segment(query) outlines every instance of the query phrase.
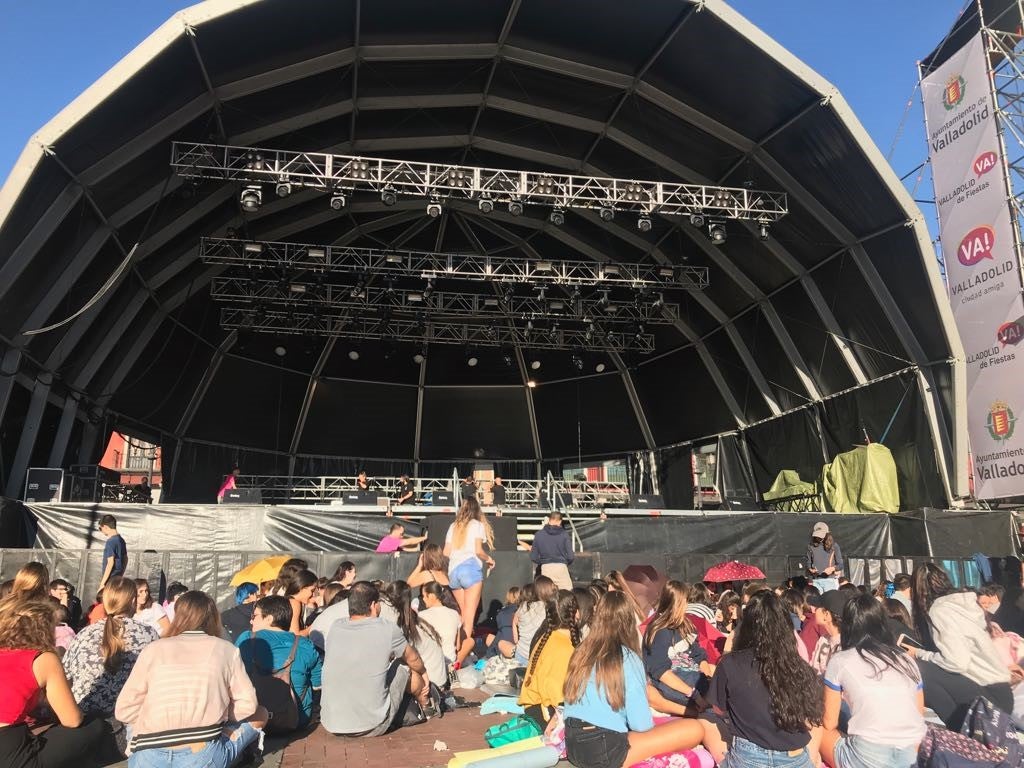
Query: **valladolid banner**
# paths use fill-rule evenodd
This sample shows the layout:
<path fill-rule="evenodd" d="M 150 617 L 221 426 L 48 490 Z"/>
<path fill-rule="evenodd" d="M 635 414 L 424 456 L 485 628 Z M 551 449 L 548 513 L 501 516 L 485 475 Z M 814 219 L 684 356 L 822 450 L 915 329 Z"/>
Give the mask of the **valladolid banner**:
<path fill-rule="evenodd" d="M 981 33 L 921 82 L 947 282 L 955 320 L 967 355 L 968 423 L 974 467 L 975 496 L 990 499 L 1024 494 L 1024 425 L 1017 422 L 1024 414 L 1024 308 L 1021 296 L 1021 277 L 1004 162 L 990 85 L 983 37 Z"/>

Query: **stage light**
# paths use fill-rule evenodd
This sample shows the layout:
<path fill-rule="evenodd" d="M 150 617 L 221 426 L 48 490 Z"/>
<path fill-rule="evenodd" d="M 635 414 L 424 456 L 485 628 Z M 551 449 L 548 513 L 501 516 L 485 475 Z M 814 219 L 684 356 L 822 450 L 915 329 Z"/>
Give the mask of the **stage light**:
<path fill-rule="evenodd" d="M 413 357 L 413 361 L 418 365 L 424 363 L 425 357 L 422 353 L 418 352 Z"/>
<path fill-rule="evenodd" d="M 357 350 L 353 349 L 348 352 L 348 356 L 350 360 L 355 361 L 359 360 L 361 354 Z"/>
<path fill-rule="evenodd" d="M 604 207 L 600 209 L 599 214 L 600 219 L 605 222 L 610 222 L 614 219 L 615 213 L 614 209 L 610 207 Z"/>
<path fill-rule="evenodd" d="M 527 333 L 532 332 L 534 329 L 534 325 L 532 320 L 528 320 L 525 328 Z"/>
<path fill-rule="evenodd" d="M 434 290 L 434 283 L 433 279 L 429 279 L 425 288 L 422 295 L 425 301 L 429 299 L 432 294 Z"/>
<path fill-rule="evenodd" d="M 262 155 L 258 153 L 250 151 L 245 155 L 246 163 L 246 168 L 253 170 L 262 170 L 264 166 Z"/>
<path fill-rule="evenodd" d="M 385 257 L 385 262 L 388 264 L 400 264 L 403 262 L 403 258 L 400 254 L 394 253 L 388 253 Z"/>
<path fill-rule="evenodd" d="M 305 294 L 307 291 L 307 287 L 305 284 L 301 284 L 292 283 L 288 287 L 290 293 L 297 294 Z"/>
<path fill-rule="evenodd" d="M 274 349 L 274 353 L 279 357 L 284 357 L 287 353 L 286 347 L 278 345 Z"/>
<path fill-rule="evenodd" d="M 730 193 L 722 189 L 720 189 L 714 192 L 714 204 L 721 206 L 727 206 L 732 200 Z"/>
<path fill-rule="evenodd" d="M 289 196 L 292 192 L 292 185 L 287 182 L 281 182 L 276 185 L 275 190 L 276 194 L 279 198 L 283 198 Z"/>
<path fill-rule="evenodd" d="M 532 389 L 536 387 L 536 382 L 532 379 L 527 381 L 527 387 L 531 388 Z"/>
<path fill-rule="evenodd" d="M 258 185 L 251 185 L 244 188 L 240 195 L 239 201 L 242 208 L 245 212 L 254 212 L 258 210 L 262 202 L 262 188 Z"/>
<path fill-rule="evenodd" d="M 663 294 L 659 293 L 657 297 L 652 304 L 652 308 L 656 311 L 663 309 L 665 304 Z"/>
<path fill-rule="evenodd" d="M 432 218 L 436 218 L 440 216 L 442 211 L 441 203 L 435 201 L 428 204 L 427 209 L 427 215 Z"/>
<path fill-rule="evenodd" d="M 539 289 L 537 297 L 539 301 L 544 301 L 546 297 L 546 290 L 543 286 Z"/>
<path fill-rule="evenodd" d="M 558 226 L 563 226 L 565 219 L 564 213 L 561 209 L 555 208 L 549 215 L 549 220 L 553 225 Z"/>
<path fill-rule="evenodd" d="M 251 242 L 245 244 L 243 248 L 244 252 L 248 254 L 261 254 L 263 251 L 263 244 L 256 242 Z"/>
<path fill-rule="evenodd" d="M 595 366 L 595 370 L 597 373 L 601 373 L 605 371 L 606 367 L 605 363 L 601 362 L 600 362 Z"/>
<path fill-rule="evenodd" d="M 478 359 L 474 354 L 470 353 L 467 358 L 466 362 L 469 367 L 475 367 L 478 363 Z"/>
<path fill-rule="evenodd" d="M 331 196 L 329 204 L 331 208 L 336 211 L 342 210 L 345 206 L 347 201 L 345 195 L 341 193 L 336 193 Z"/>
<path fill-rule="evenodd" d="M 483 301 L 483 307 L 499 307 L 499 301 L 497 297 L 485 297 Z"/>
<path fill-rule="evenodd" d="M 727 231 L 723 223 L 719 222 L 713 222 L 708 225 L 708 232 L 711 242 L 715 245 L 721 245 L 726 242 L 728 235 Z"/>
<path fill-rule="evenodd" d="M 652 220 L 647 216 L 642 216 L 638 218 L 637 223 L 638 230 L 645 233 L 651 231 L 652 227 Z"/>
<path fill-rule="evenodd" d="M 325 249 L 321 248 L 312 248 L 307 249 L 307 254 L 310 259 L 319 260 L 324 260 L 326 255 Z"/>
<path fill-rule="evenodd" d="M 539 370 L 541 367 L 541 362 L 538 360 L 533 360 L 530 364 L 530 368 L 533 370 Z"/>
<path fill-rule="evenodd" d="M 418 303 L 422 302 L 424 298 L 422 293 L 416 292 L 411 293 L 407 294 L 407 301 L 410 303 Z"/>
<path fill-rule="evenodd" d="M 507 350 L 503 352 L 503 360 L 506 367 L 511 367 L 513 364 L 513 355 Z"/>
<path fill-rule="evenodd" d="M 577 369 L 577 370 L 582 371 L 584 366 L 583 360 L 577 355 L 572 355 L 571 360 L 573 364 Z"/>
<path fill-rule="evenodd" d="M 478 208 L 480 212 L 484 214 L 488 214 L 492 212 L 494 207 L 494 204 L 492 199 L 488 197 L 482 197 L 478 203 Z"/>
<path fill-rule="evenodd" d="M 381 192 L 381 199 L 383 204 L 388 207 L 393 206 L 397 203 L 397 193 L 394 187 L 388 184 Z"/>
<path fill-rule="evenodd" d="M 602 276 L 618 276 L 620 273 L 619 266 L 612 264 L 608 264 L 601 267 Z"/>
<path fill-rule="evenodd" d="M 523 213 L 523 206 L 521 202 L 517 200 L 513 200 L 508 203 L 508 210 L 510 214 L 515 217 L 521 216 Z"/>
<path fill-rule="evenodd" d="M 691 225 L 697 228 L 702 228 L 705 223 L 705 218 L 702 214 L 698 213 L 694 213 L 690 215 L 689 220 Z"/>
<path fill-rule="evenodd" d="M 536 271 L 541 272 L 548 272 L 552 271 L 553 267 L 552 262 L 548 261 L 537 261 L 535 264 Z"/>
<path fill-rule="evenodd" d="M 770 238 L 770 229 L 767 223 L 763 222 L 759 224 L 758 234 L 761 241 L 768 241 Z"/>

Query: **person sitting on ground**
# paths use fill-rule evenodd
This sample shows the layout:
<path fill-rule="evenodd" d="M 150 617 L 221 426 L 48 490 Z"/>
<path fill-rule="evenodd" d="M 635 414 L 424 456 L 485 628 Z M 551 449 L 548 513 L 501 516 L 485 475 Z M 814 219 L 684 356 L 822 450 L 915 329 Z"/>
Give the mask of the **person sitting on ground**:
<path fill-rule="evenodd" d="M 100 621 L 107 616 L 103 607 L 103 588 L 96 592 L 95 602 L 90 608 L 87 614 L 87 625 L 91 625 Z"/>
<path fill-rule="evenodd" d="M 546 728 L 555 708 L 564 702 L 564 685 L 571 656 L 582 640 L 578 624 L 579 611 L 575 595 L 568 590 L 559 590 L 553 600 L 547 604 L 547 615 L 544 627 L 535 637 L 518 702 L 525 712 L 542 730 Z"/>
<path fill-rule="evenodd" d="M 534 537 L 530 553 L 531 562 L 539 566 L 540 575 L 549 577 L 558 589 L 571 591 L 573 587 L 568 567 L 574 560 L 572 541 L 569 533 L 563 526 L 562 512 L 550 511 L 546 523 Z"/>
<path fill-rule="evenodd" d="M 336 570 L 332 578 L 332 582 L 337 583 L 345 587 L 349 587 L 355 582 L 357 570 L 355 564 L 350 561 L 343 561 Z"/>
<path fill-rule="evenodd" d="M 0 600 L 2 600 L 10 595 L 13 590 L 14 580 L 11 579 L 0 582 Z"/>
<path fill-rule="evenodd" d="M 440 693 L 449 687 L 448 672 L 448 664 L 442 647 L 444 642 L 437 630 L 412 608 L 412 591 L 407 582 L 399 580 L 391 583 L 386 590 L 388 600 L 396 609 L 396 623 L 408 643 L 419 653 L 426 671 L 424 678 L 425 687 L 420 697 L 420 703 L 423 707 L 425 716 L 429 718 L 440 713 Z M 461 630 L 461 619 L 458 628 Z"/>
<path fill-rule="evenodd" d="M 817 623 L 825 633 L 817 641 L 814 648 L 810 654 L 810 663 L 815 672 L 820 676 L 824 675 L 829 659 L 841 648 L 840 623 L 846 603 L 852 598 L 848 591 L 842 590 L 832 590 L 821 597 L 822 605 L 816 609 L 815 616 Z"/>
<path fill-rule="evenodd" d="M 714 595 L 703 582 L 697 582 L 691 586 L 686 609 L 686 613 L 691 616 L 697 616 L 710 624 L 714 624 L 717 605 Z"/>
<path fill-rule="evenodd" d="M 590 589 L 586 587 L 577 587 L 572 590 L 576 598 L 579 613 L 578 624 L 581 634 L 581 638 L 585 638 L 589 631 L 589 627 L 592 620 L 596 602 Z"/>
<path fill-rule="evenodd" d="M 459 612 L 452 608 L 453 600 L 446 594 L 450 589 L 432 581 L 421 588 L 421 602 L 424 607 L 419 611 L 419 623 L 429 623 L 440 638 L 442 650 L 448 662 L 458 669 L 473 649 L 473 639 L 466 636 Z"/>
<path fill-rule="evenodd" d="M 904 651 L 895 646 L 895 640 L 888 627 L 888 617 L 876 599 L 869 595 L 861 595 L 847 602 L 844 608 L 840 627 L 842 648 L 829 661 L 824 678 L 824 731 L 821 744 L 821 754 L 833 768 L 862 768 L 866 766 L 884 766 L 888 768 L 912 768 L 917 765 L 918 746 L 926 731 L 923 715 L 924 703 L 920 673 L 913 659 Z M 840 708 L 844 702 L 849 706 L 850 718 L 846 734 L 839 732 Z"/>
<path fill-rule="evenodd" d="M 611 591 L 599 599 L 596 606 L 590 632 L 575 651 L 570 660 L 563 689 L 566 751 L 569 762 L 578 768 L 616 768 L 633 765 L 653 756 L 691 749 L 701 742 L 703 730 L 699 722 L 692 719 L 676 719 L 655 727 L 646 696 L 646 677 L 640 655 L 640 639 L 637 632 L 635 606 L 621 591 Z"/>
<path fill-rule="evenodd" d="M 748 604 L 751 597 L 759 592 L 770 589 L 766 580 L 760 579 L 747 582 L 743 587 L 742 592 L 742 600 L 744 607 Z"/>
<path fill-rule="evenodd" d="M 258 702 L 255 690 L 247 674 L 238 650 L 224 639 L 219 613 L 213 599 L 200 591 L 189 591 L 179 598 L 173 623 L 164 638 L 145 647 L 140 654 L 117 700 L 114 716 L 131 728 L 129 768 L 170 768 L 187 764 L 227 768 L 237 762 L 248 747 L 258 741 L 269 714 Z"/>
<path fill-rule="evenodd" d="M 719 597 L 716 619 L 719 631 L 727 635 L 733 633 L 739 622 L 743 606 L 742 597 L 732 590 L 726 590 Z"/>
<path fill-rule="evenodd" d="M 529 659 L 529 653 L 533 639 L 546 620 L 548 603 L 553 601 L 557 590 L 552 580 L 544 576 L 540 576 L 532 584 L 524 587 L 525 595 L 513 619 L 513 634 L 515 642 L 514 658 L 520 666 L 526 666 Z"/>
<path fill-rule="evenodd" d="M 236 643 L 238 637 L 251 628 L 255 604 L 260 597 L 257 585 L 250 582 L 244 582 L 235 589 L 235 605 L 221 613 L 221 621 L 226 633 L 226 637 L 232 644 Z"/>
<path fill-rule="evenodd" d="M 55 633 L 55 646 L 58 656 L 63 659 L 64 655 L 76 636 L 76 632 L 69 624 L 69 612 L 66 606 L 57 603 L 55 606 L 55 618 L 56 622 Z"/>
<path fill-rule="evenodd" d="M 136 581 L 122 577 L 113 577 L 104 590 L 105 618 L 81 631 L 69 648 L 63 660 L 63 665 L 75 699 L 84 714 L 107 719 L 117 740 L 120 751 L 124 753 L 127 742 L 124 726 L 113 718 L 116 701 L 143 649 L 160 638 L 160 633 L 149 624 L 135 618 L 137 603 Z"/>
<path fill-rule="evenodd" d="M 325 649 L 325 641 L 330 629 L 334 623 L 340 620 L 349 618 L 348 599 L 350 588 L 335 584 L 328 586 L 336 586 L 337 590 L 331 590 L 330 598 L 325 601 L 325 608 L 316 618 L 310 627 L 308 636 L 313 644 L 322 654 Z"/>
<path fill-rule="evenodd" d="M 617 591 L 622 592 L 633 606 L 637 619 L 638 630 L 642 636 L 643 631 L 641 628 L 653 613 L 653 605 L 648 611 L 643 607 L 626 580 L 623 574 L 617 570 L 612 570 L 606 575 L 605 580 L 608 586 L 608 591 Z"/>
<path fill-rule="evenodd" d="M 977 696 L 985 696 L 997 707 L 1008 713 L 1013 712 L 1013 696 L 1010 684 L 1011 672 L 1004 664 L 988 631 L 985 615 L 974 594 L 956 590 L 944 570 L 933 563 L 923 563 L 915 568 L 912 578 L 912 600 L 914 607 L 914 622 L 925 650 L 920 650 L 908 645 L 904 648 L 917 660 L 923 679 L 925 704 L 934 711 L 949 729 L 959 730 L 970 705 Z"/>
<path fill-rule="evenodd" d="M 47 568 L 44 564 L 37 562 L 31 562 L 22 566 L 16 573 L 9 594 L 4 598 L 5 605 L 32 600 L 46 601 L 49 597 L 49 573 Z"/>
<path fill-rule="evenodd" d="M 911 599 L 911 576 L 902 572 L 894 576 L 893 581 L 894 590 L 890 598 L 904 605 L 908 613 L 912 614 L 913 610 Z"/>
<path fill-rule="evenodd" d="M 330 628 L 326 640 L 321 707 L 321 721 L 324 728 L 335 735 L 356 736 L 375 736 L 382 735 L 400 726 L 404 712 L 403 703 L 407 693 L 422 702 L 428 687 L 424 679 L 426 669 L 418 652 L 408 643 L 399 627 L 379 619 L 380 593 L 371 582 L 361 581 L 353 585 L 348 598 L 350 619 L 335 622 Z"/>
<path fill-rule="evenodd" d="M 706 693 L 708 680 L 714 672 L 714 668 L 708 661 L 708 655 L 701 645 L 696 631 L 686 610 L 690 588 L 687 584 L 670 579 L 663 587 L 656 613 L 646 629 L 642 646 L 645 670 L 649 679 L 648 699 L 652 707 L 667 714 L 686 715 L 688 709 L 697 704 L 698 696 Z"/>
<path fill-rule="evenodd" d="M 986 583 L 978 591 L 978 601 L 984 611 L 998 627 L 1003 632 L 1011 632 L 1019 634 L 1024 630 L 1024 616 L 1013 600 L 1007 598 L 1007 592 L 1001 584 L 993 583 Z"/>
<path fill-rule="evenodd" d="M 793 640 L 793 632 L 787 606 L 771 591 L 763 591 L 752 596 L 739 627 L 733 651 L 722 658 L 712 678 L 707 698 L 713 709 L 699 719 L 705 730 L 704 745 L 721 768 L 739 768 L 752 765 L 774 765 L 789 768 L 810 768 L 817 763 L 823 713 L 822 685 L 814 672 L 799 656 Z M 727 751 L 720 728 L 726 716 L 732 735 L 732 742 Z"/>
<path fill-rule="evenodd" d="M 8 768 L 86 768 L 97 764 L 95 756 L 103 739 L 109 735 L 102 720 L 84 718 L 75 700 L 54 646 L 54 607 L 50 599 L 5 602 L 0 610 L 0 714 L 0 764 Z M 32 713 L 44 698 L 58 723 L 38 736 L 33 733 Z"/>
<path fill-rule="evenodd" d="M 67 580 L 57 578 L 49 583 L 49 594 L 68 610 L 68 618 L 67 623 L 75 632 L 82 627 L 83 609 L 80 599 L 74 595 L 74 588 Z"/>
<path fill-rule="evenodd" d="M 292 607 L 293 617 L 288 631 L 303 636 L 307 636 L 309 631 L 306 626 L 304 610 L 312 604 L 317 591 L 318 580 L 316 574 L 309 570 L 296 571 L 285 587 L 284 596 L 288 598 Z"/>
<path fill-rule="evenodd" d="M 388 534 L 381 539 L 374 552 L 388 554 L 398 552 L 402 550 L 408 551 L 409 547 L 414 547 L 427 540 L 428 536 L 408 537 L 405 536 L 405 525 L 397 522 L 392 524 Z"/>
<path fill-rule="evenodd" d="M 251 631 L 241 633 L 235 643 L 247 671 L 255 686 L 259 689 L 258 678 L 270 676 L 287 668 L 292 691 L 298 712 L 296 728 L 304 728 L 311 719 L 314 703 L 314 692 L 321 689 L 322 661 L 316 649 L 308 638 L 297 636 L 287 630 L 291 621 L 291 607 L 287 599 L 279 596 L 268 596 L 260 599 L 253 606 Z M 272 716 L 271 725 L 275 722 Z"/>
<path fill-rule="evenodd" d="M 447 573 L 448 563 L 443 554 L 443 548 L 436 544 L 427 544 L 419 556 L 417 564 L 407 580 L 410 587 L 415 589 L 429 582 L 436 582 L 445 586 L 450 585 Z"/>
<path fill-rule="evenodd" d="M 495 619 L 496 629 L 495 634 L 488 635 L 485 639 L 486 655 L 490 657 L 498 655 L 511 659 L 514 654 L 515 648 L 513 625 L 515 614 L 518 609 L 520 597 L 522 590 L 517 586 L 512 586 L 507 590 L 504 604 L 497 613 Z"/>
<path fill-rule="evenodd" d="M 134 580 L 137 590 L 137 604 L 134 616 L 135 621 L 147 624 L 152 627 L 161 635 L 165 635 L 171 625 L 162 606 L 153 600 L 149 584 L 146 579 L 139 578 Z"/>
<path fill-rule="evenodd" d="M 173 622 L 176 602 L 180 596 L 190 590 L 187 586 L 179 582 L 174 582 L 168 586 L 166 593 L 166 598 L 164 602 L 163 607 L 169 622 Z"/>

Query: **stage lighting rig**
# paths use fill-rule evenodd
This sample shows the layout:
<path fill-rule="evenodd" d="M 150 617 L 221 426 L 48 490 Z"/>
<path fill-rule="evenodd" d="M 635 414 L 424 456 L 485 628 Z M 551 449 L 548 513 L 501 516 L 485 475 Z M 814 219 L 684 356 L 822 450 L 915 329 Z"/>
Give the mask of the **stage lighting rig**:
<path fill-rule="evenodd" d="M 559 208 L 555 208 L 549 215 L 549 222 L 555 226 L 563 226 L 565 219 L 564 211 Z"/>
<path fill-rule="evenodd" d="M 487 196 L 483 196 L 478 202 L 478 208 L 481 213 L 486 214 L 493 212 L 494 206 L 493 200 Z"/>
<path fill-rule="evenodd" d="M 509 214 L 515 217 L 518 217 L 522 215 L 524 211 L 523 204 L 518 200 L 512 199 L 508 204 L 508 208 Z"/>
<path fill-rule="evenodd" d="M 330 208 L 336 211 L 342 210 L 345 206 L 347 201 L 345 195 L 340 192 L 335 192 L 331 197 L 329 202 Z"/>
<path fill-rule="evenodd" d="M 650 217 L 646 216 L 642 216 L 637 219 L 637 227 L 640 232 L 646 233 L 651 231 L 652 227 L 652 221 Z"/>
<path fill-rule="evenodd" d="M 599 210 L 599 216 L 601 220 L 605 222 L 610 222 L 614 220 L 615 214 L 615 210 L 610 207 L 604 207 Z"/>
<path fill-rule="evenodd" d="M 770 241 L 770 228 L 768 222 L 758 222 L 758 236 L 761 241 Z"/>
<path fill-rule="evenodd" d="M 692 226 L 699 229 L 704 227 L 706 221 L 704 215 L 700 213 L 692 213 L 689 217 L 689 221 Z"/>
<path fill-rule="evenodd" d="M 427 206 L 426 210 L 428 216 L 432 218 L 436 218 L 440 216 L 442 212 L 442 207 L 440 203 L 436 200 L 432 200 Z"/>
<path fill-rule="evenodd" d="M 713 221 L 708 224 L 708 235 L 713 245 L 720 246 L 726 242 L 728 235 L 724 222 L 718 221 Z"/>
<path fill-rule="evenodd" d="M 394 206 L 397 202 L 397 193 L 394 187 L 388 184 L 381 192 L 381 200 L 384 205 L 389 207 Z"/>
<path fill-rule="evenodd" d="M 240 194 L 239 201 L 242 210 L 249 213 L 256 212 L 260 207 L 262 203 L 262 187 L 259 185 L 249 185 L 244 188 Z"/>
<path fill-rule="evenodd" d="M 288 197 L 292 192 L 292 185 L 286 180 L 282 180 L 276 185 L 275 190 L 276 195 L 280 198 Z"/>

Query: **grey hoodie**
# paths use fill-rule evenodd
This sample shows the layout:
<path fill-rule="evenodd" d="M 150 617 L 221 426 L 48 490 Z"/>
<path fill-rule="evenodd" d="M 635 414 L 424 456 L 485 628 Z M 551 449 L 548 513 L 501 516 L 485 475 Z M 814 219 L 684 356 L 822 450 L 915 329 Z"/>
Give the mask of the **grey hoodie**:
<path fill-rule="evenodd" d="M 973 592 L 947 594 L 937 599 L 929 610 L 932 638 L 938 652 L 919 651 L 916 658 L 932 662 L 949 671 L 960 674 L 983 686 L 1010 682 L 1010 672 L 1002 662 L 995 646 L 987 631 L 984 614 Z"/>

